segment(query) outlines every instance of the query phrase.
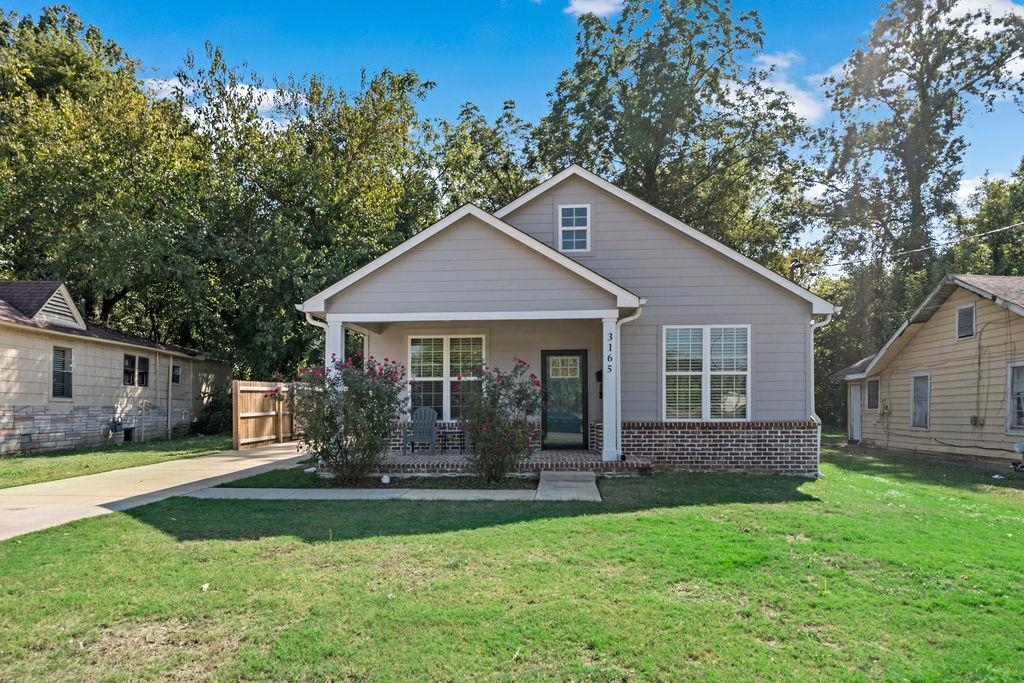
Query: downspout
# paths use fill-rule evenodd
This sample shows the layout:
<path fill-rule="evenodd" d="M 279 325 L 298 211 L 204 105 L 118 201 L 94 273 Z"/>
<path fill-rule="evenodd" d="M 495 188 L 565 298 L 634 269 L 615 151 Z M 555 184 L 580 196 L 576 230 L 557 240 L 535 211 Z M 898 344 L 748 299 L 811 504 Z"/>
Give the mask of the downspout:
<path fill-rule="evenodd" d="M 814 355 L 814 343 L 815 333 L 818 329 L 822 328 L 830 323 L 833 317 L 833 313 L 829 313 L 822 319 L 818 321 L 811 320 L 811 331 L 808 337 L 808 356 L 807 365 L 809 374 L 808 391 L 808 404 L 811 408 L 810 419 L 817 424 L 817 445 L 818 459 L 820 463 L 820 457 L 822 430 L 822 422 L 820 418 L 816 413 L 814 392 L 815 384 Z M 818 475 L 819 479 L 822 476 L 819 468 Z"/>
<path fill-rule="evenodd" d="M 622 452 L 621 446 L 622 440 L 622 402 L 621 398 L 622 394 L 623 377 L 622 368 L 622 356 L 621 351 L 622 347 L 621 330 L 622 326 L 639 318 L 642 313 L 642 307 L 637 307 L 634 312 L 630 315 L 617 321 L 616 336 L 618 347 L 616 350 L 616 358 L 619 365 L 619 380 L 616 384 L 616 411 L 619 421 L 619 427 L 616 431 L 618 438 L 618 443 L 615 444 L 615 448 L 618 453 L 621 460 L 625 460 L 625 456 Z M 645 299 L 640 300 L 641 305 L 647 303 Z"/>
<path fill-rule="evenodd" d="M 172 439 L 172 434 L 171 414 L 172 406 L 172 375 L 173 367 L 172 356 L 168 355 L 167 358 L 167 398 L 166 433 L 167 439 Z"/>

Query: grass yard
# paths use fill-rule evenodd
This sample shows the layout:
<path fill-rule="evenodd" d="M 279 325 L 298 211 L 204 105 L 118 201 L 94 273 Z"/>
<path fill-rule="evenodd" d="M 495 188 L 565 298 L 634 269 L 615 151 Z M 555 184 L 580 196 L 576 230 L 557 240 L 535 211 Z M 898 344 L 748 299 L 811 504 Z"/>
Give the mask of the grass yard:
<path fill-rule="evenodd" d="M 0 488 L 4 488 L 67 478 L 203 455 L 231 449 L 232 445 L 230 435 L 200 436 L 169 440 L 160 440 L 92 448 L 56 451 L 37 455 L 0 457 Z"/>
<path fill-rule="evenodd" d="M 604 503 L 230 501 L 177 498 L 0 543 L 0 680 L 130 680 L 164 678 L 245 680 L 679 680 L 685 677 L 719 680 L 1019 680 L 1024 659 L 1024 481 L 992 478 L 991 472 L 903 459 L 879 459 L 829 450 L 822 479 L 680 474 L 601 481 Z"/>
<path fill-rule="evenodd" d="M 370 477 L 352 484 L 343 484 L 335 480 L 321 478 L 317 474 L 304 472 L 307 464 L 303 464 L 298 467 L 273 470 L 242 479 L 220 484 L 219 488 L 416 488 L 447 489 L 536 489 L 538 482 L 537 478 L 517 477 L 507 477 L 495 482 L 486 482 L 476 476 L 449 476 L 427 477 L 420 476 L 392 477 L 389 484 L 382 484 L 379 477 Z"/>

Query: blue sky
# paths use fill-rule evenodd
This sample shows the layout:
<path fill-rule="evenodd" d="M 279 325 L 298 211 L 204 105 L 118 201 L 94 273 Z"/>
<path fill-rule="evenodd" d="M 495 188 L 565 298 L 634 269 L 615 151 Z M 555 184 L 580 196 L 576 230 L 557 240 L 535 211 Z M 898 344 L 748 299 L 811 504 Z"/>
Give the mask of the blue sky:
<path fill-rule="evenodd" d="M 515 99 L 524 117 L 534 121 L 546 111 L 546 96 L 559 73 L 573 63 L 577 12 L 584 9 L 613 13 L 617 0 L 476 0 L 292 3 L 233 0 L 225 2 L 187 0 L 154 3 L 111 0 L 72 0 L 74 9 L 144 63 L 153 78 L 171 77 L 189 49 L 200 54 L 206 39 L 222 46 L 230 63 L 246 62 L 267 80 L 292 74 L 318 73 L 344 88 L 357 88 L 361 69 L 414 69 L 437 85 L 420 111 L 427 116 L 454 117 L 463 101 L 474 101 L 486 114 L 495 115 L 505 99 Z M 766 29 L 766 52 L 779 67 L 778 85 L 793 94 L 800 112 L 816 123 L 828 117 L 815 77 L 844 60 L 879 12 L 879 2 L 800 0 L 734 0 L 738 10 L 757 9 Z M 969 182 L 987 170 L 1003 176 L 1015 168 L 1024 152 L 1024 116 L 1010 103 L 999 104 L 996 113 L 972 116 L 967 133 L 971 145 L 964 171 Z M 971 4 L 991 4 L 996 11 L 1024 11 L 1024 0 L 1016 5 L 1012 0 L 961 0 Z M 40 2 L 4 2 L 4 9 L 38 14 Z"/>

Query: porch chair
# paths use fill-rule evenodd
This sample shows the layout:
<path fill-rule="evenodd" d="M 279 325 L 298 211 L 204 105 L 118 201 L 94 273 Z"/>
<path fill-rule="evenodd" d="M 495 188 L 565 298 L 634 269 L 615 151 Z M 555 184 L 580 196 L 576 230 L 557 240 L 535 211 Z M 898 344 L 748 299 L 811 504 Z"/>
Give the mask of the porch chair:
<path fill-rule="evenodd" d="M 428 453 L 432 454 L 436 452 L 438 435 L 437 422 L 437 412 L 432 408 L 424 406 L 415 410 L 412 414 L 410 427 L 408 427 L 403 435 L 402 453 L 405 454 L 408 446 L 412 446 L 413 452 L 416 443 L 424 443 L 429 445 Z"/>

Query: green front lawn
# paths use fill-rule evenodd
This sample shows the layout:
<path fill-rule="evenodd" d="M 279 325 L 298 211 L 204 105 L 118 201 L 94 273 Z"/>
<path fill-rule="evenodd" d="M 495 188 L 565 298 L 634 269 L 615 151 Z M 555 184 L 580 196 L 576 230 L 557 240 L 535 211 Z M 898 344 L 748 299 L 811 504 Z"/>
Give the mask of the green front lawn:
<path fill-rule="evenodd" d="M 231 501 L 177 498 L 0 543 L 0 676 L 9 680 L 201 678 L 260 680 L 678 680 L 688 677 L 719 680 L 1008 680 L 1020 677 L 1024 646 L 1024 481 L 993 478 L 990 472 L 904 459 L 883 460 L 831 451 L 820 481 L 781 477 L 680 474 L 600 481 L 604 503 Z"/>
<path fill-rule="evenodd" d="M 81 449 L 65 450 L 35 455 L 0 457 L 0 488 L 4 488 L 67 478 L 184 458 L 189 458 L 232 449 L 231 435 L 213 436 L 200 436 L 169 440 L 155 440 L 146 442 Z"/>

